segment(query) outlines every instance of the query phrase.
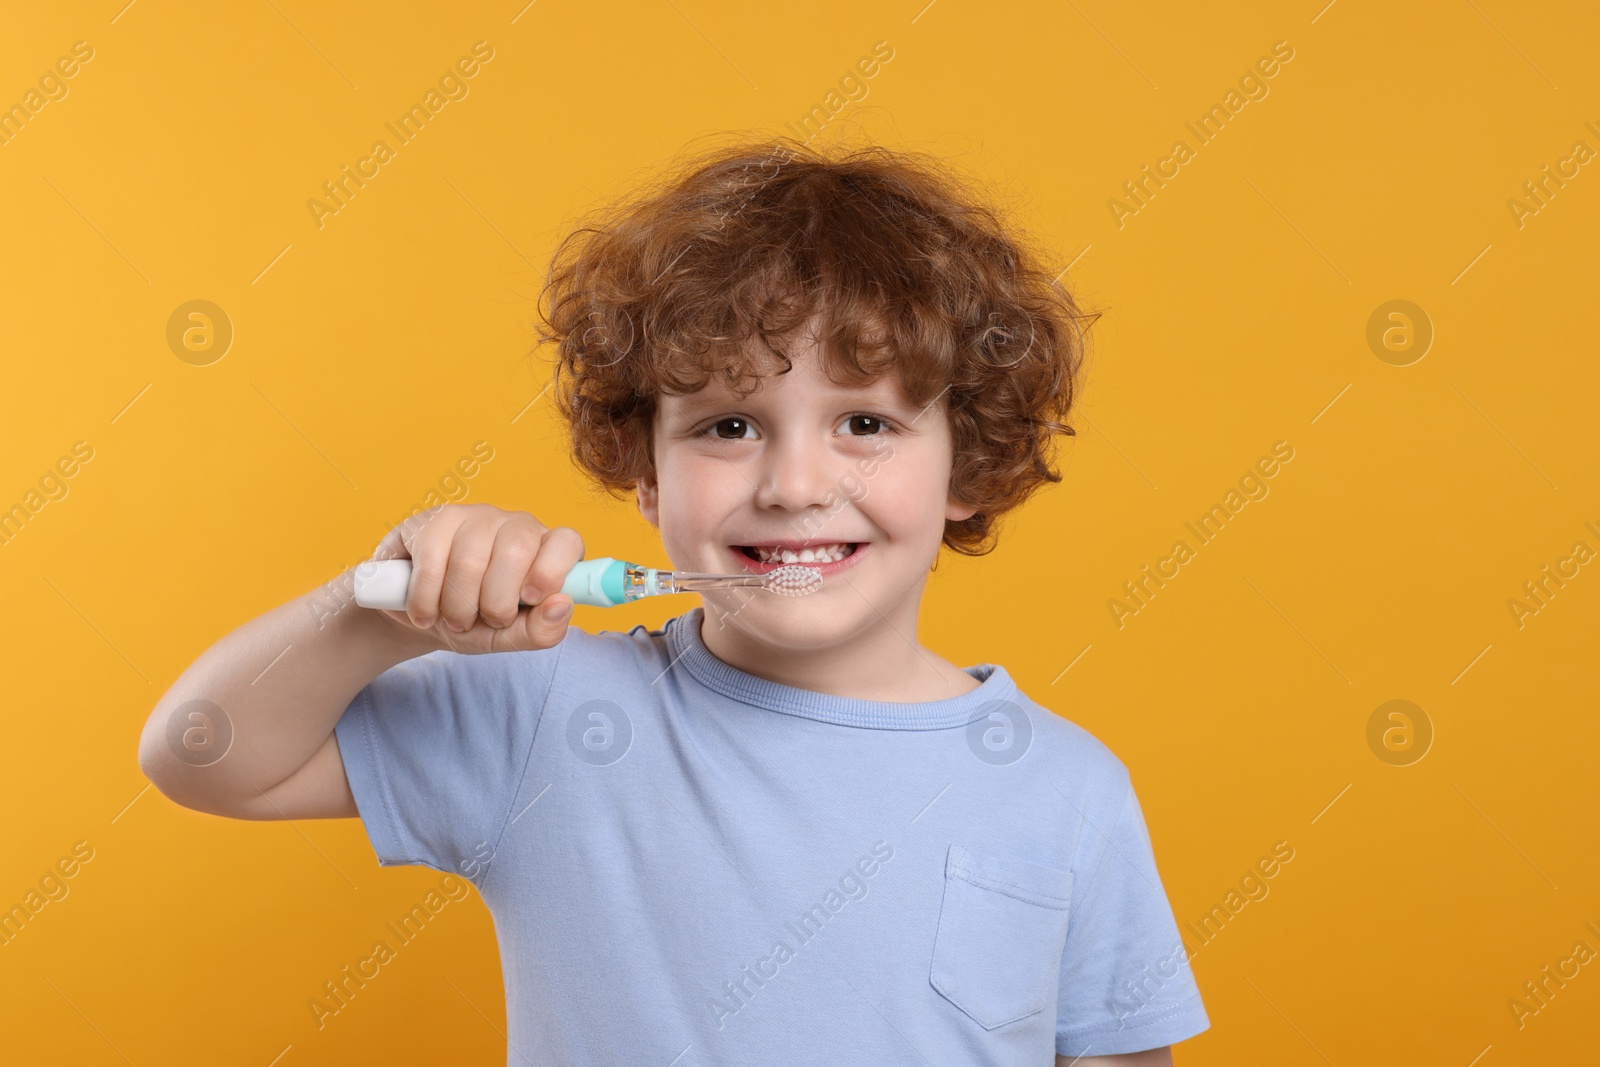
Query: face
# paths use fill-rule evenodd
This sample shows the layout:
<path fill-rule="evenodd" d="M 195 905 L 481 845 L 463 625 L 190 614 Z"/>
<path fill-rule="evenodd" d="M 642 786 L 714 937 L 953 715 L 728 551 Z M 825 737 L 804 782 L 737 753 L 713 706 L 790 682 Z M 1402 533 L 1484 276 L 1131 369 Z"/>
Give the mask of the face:
<path fill-rule="evenodd" d="M 819 570 L 823 577 L 820 591 L 794 598 L 756 589 L 715 590 L 702 594 L 706 607 L 703 634 L 729 627 L 751 642 L 789 649 L 821 650 L 887 625 L 914 636 L 920 593 L 939 550 L 946 520 L 963 520 L 976 512 L 949 497 L 952 444 L 943 394 L 924 409 L 912 404 L 892 376 L 863 387 L 840 386 L 826 378 L 814 341 L 788 349 L 795 366 L 785 375 L 774 358 L 757 390 L 740 400 L 718 380 L 691 396 L 660 396 L 653 434 L 657 482 L 637 487 L 640 511 L 659 531 L 675 570 L 760 574 L 791 561 Z"/>

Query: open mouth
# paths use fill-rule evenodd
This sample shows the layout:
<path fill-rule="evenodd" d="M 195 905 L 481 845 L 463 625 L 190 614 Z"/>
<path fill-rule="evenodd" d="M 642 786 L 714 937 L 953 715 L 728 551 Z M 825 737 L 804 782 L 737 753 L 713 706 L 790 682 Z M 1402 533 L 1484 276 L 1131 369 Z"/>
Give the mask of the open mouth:
<path fill-rule="evenodd" d="M 742 556 L 748 569 L 756 573 L 765 573 L 783 566 L 807 566 L 818 570 L 825 576 L 856 564 L 866 552 L 869 542 L 850 542 L 848 543 L 812 544 L 802 546 L 788 545 L 730 545 L 730 549 Z"/>
<path fill-rule="evenodd" d="M 838 543 L 829 545 L 819 545 L 798 550 L 787 548 L 760 546 L 738 546 L 747 556 L 760 562 L 776 562 L 782 564 L 837 562 L 853 554 L 860 543 Z"/>

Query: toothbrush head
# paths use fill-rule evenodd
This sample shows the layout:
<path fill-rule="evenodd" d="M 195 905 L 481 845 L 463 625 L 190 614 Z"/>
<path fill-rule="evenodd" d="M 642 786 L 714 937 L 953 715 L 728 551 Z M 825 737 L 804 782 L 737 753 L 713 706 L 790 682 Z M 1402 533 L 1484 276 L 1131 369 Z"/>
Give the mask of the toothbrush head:
<path fill-rule="evenodd" d="M 816 569 L 800 565 L 789 565 L 777 568 L 766 575 L 765 589 L 782 595 L 793 596 L 804 596 L 819 590 L 822 584 L 822 576 Z"/>

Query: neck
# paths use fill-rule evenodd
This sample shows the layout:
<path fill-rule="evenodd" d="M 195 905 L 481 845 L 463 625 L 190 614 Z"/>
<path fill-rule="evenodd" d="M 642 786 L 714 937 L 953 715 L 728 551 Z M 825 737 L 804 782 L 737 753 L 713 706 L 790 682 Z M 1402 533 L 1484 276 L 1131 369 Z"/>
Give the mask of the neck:
<path fill-rule="evenodd" d="M 734 625 L 723 627 L 703 624 L 713 616 L 708 611 L 702 619 L 701 638 L 708 650 L 720 660 L 748 674 L 783 685 L 845 698 L 918 703 L 949 699 L 980 687 L 974 677 L 925 648 L 916 637 L 921 588 L 916 588 L 900 602 L 875 612 L 870 626 L 827 648 L 801 649 L 776 645 Z"/>

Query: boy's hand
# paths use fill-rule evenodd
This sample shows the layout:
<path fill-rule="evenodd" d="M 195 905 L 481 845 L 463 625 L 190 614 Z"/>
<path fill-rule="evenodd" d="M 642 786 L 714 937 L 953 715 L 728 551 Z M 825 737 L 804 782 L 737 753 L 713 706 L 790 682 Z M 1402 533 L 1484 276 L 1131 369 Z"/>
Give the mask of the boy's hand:
<path fill-rule="evenodd" d="M 462 505 L 443 505 L 412 516 L 389 533 L 374 550 L 375 560 L 405 558 L 413 560 L 405 611 L 379 610 L 415 639 L 419 631 L 429 634 L 441 649 L 468 654 L 544 649 L 559 643 L 566 634 L 573 605 L 571 598 L 557 593 L 573 565 L 583 558 L 584 546 L 580 535 L 570 527 L 548 528 L 527 512 L 511 512 L 483 503 Z M 519 600 L 535 607 L 519 609 Z"/>

